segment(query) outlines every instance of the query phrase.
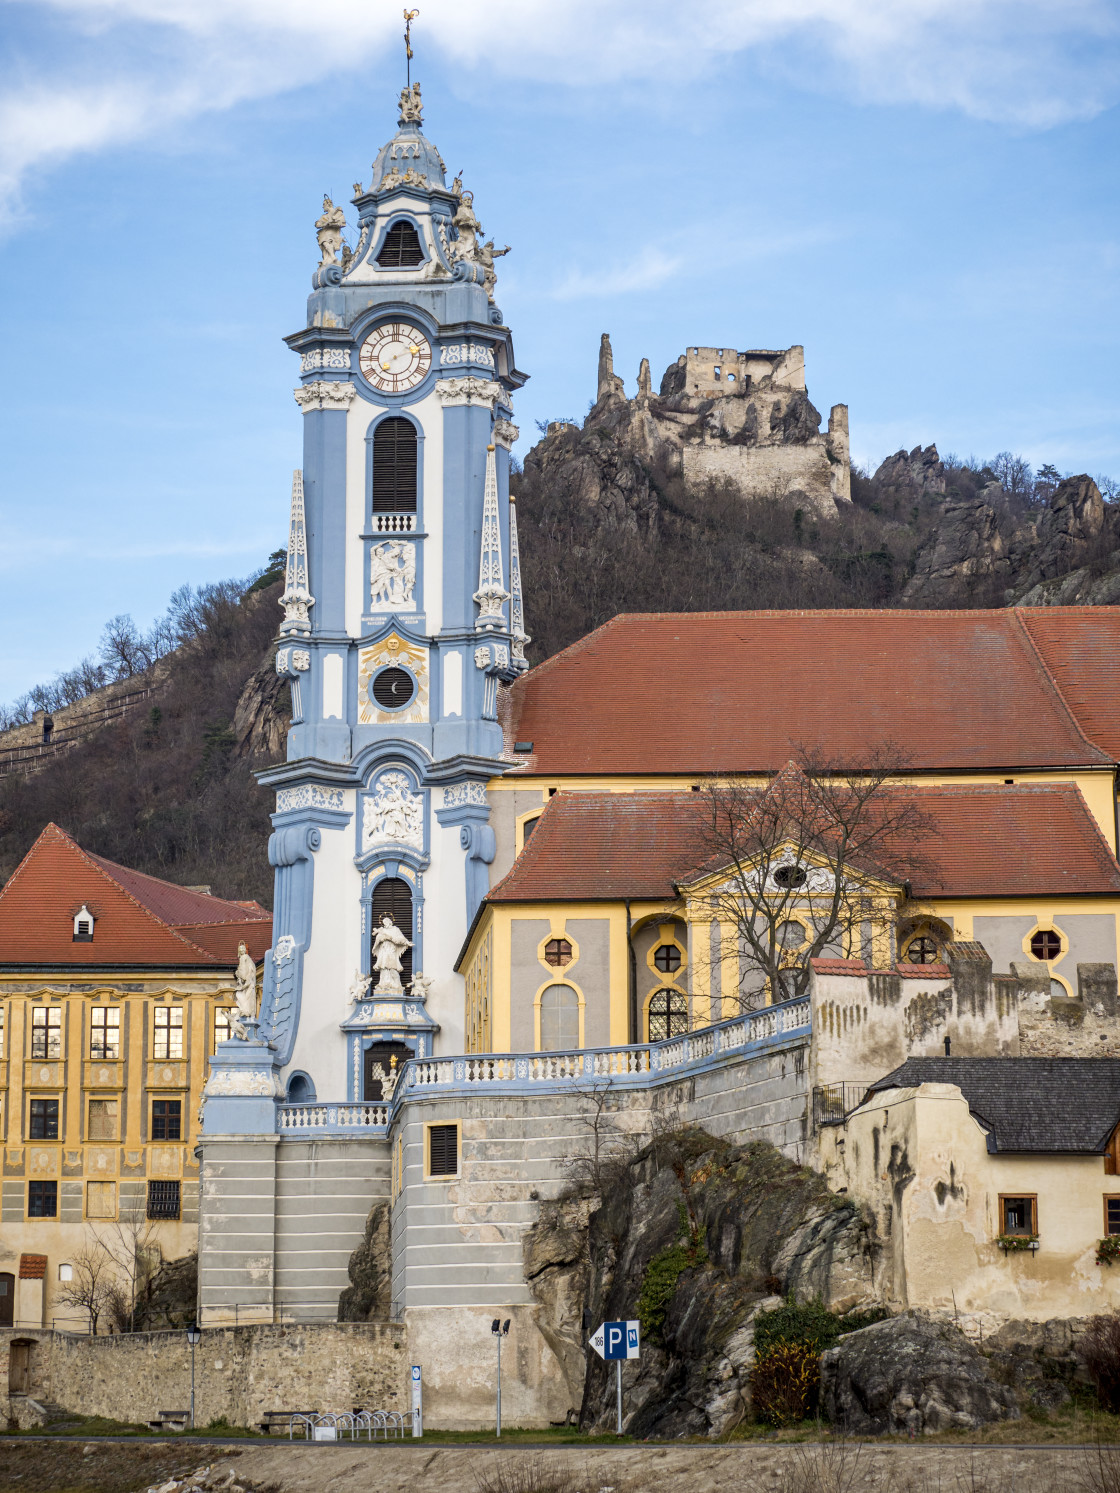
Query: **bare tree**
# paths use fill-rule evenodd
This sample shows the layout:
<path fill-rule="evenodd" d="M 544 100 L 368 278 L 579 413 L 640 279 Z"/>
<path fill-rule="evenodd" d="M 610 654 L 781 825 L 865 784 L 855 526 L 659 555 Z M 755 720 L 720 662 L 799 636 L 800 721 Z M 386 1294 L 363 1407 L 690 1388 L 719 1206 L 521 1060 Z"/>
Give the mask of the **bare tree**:
<path fill-rule="evenodd" d="M 740 957 L 739 1002 L 747 1009 L 762 1003 L 768 991 L 773 1002 L 797 998 L 807 991 L 813 958 L 860 956 L 863 926 L 883 899 L 904 890 L 921 863 L 920 846 L 935 830 L 909 791 L 896 786 L 908 763 L 898 747 L 889 742 L 871 751 L 858 769 L 803 750 L 764 789 L 736 781 L 712 780 L 702 792 L 702 845 L 714 879 L 708 898 L 718 920 L 735 928 Z"/>
<path fill-rule="evenodd" d="M 645 1134 L 624 1128 L 619 1122 L 623 1112 L 610 1077 L 592 1082 L 590 1089 L 577 1095 L 577 1108 L 573 1118 L 580 1138 L 574 1142 L 560 1163 L 561 1169 L 575 1188 L 602 1195 L 613 1186 L 645 1141 Z"/>
<path fill-rule="evenodd" d="M 162 1253 L 156 1237 L 157 1224 L 147 1218 L 144 1206 L 141 1202 L 121 1211 L 116 1220 L 103 1226 L 97 1235 L 97 1246 L 108 1263 L 112 1286 L 105 1309 L 116 1331 L 121 1333 L 135 1331 L 138 1306 L 162 1260 Z"/>
<path fill-rule="evenodd" d="M 91 1333 L 96 1335 L 101 1318 L 112 1310 L 115 1299 L 115 1283 L 113 1262 L 95 1234 L 90 1246 L 82 1249 L 73 1259 L 71 1280 L 60 1284 L 55 1298 L 60 1304 L 79 1309 L 87 1315 Z"/>
<path fill-rule="evenodd" d="M 147 669 L 152 661 L 146 641 L 130 615 L 121 614 L 111 619 L 105 626 L 100 643 L 100 654 L 102 662 L 119 678 L 130 677 Z"/>

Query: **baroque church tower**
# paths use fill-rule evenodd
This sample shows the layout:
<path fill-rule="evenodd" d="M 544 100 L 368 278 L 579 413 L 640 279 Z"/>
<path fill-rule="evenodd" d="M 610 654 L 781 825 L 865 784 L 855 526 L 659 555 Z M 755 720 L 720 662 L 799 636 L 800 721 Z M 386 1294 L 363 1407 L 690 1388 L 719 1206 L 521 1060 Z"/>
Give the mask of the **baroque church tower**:
<path fill-rule="evenodd" d="M 273 1131 L 272 1100 L 379 1101 L 394 1059 L 464 1051 L 462 983 L 452 967 L 488 882 L 495 847 L 485 783 L 504 770 L 496 688 L 527 668 L 516 528 L 509 492 L 512 392 L 526 380 L 515 367 L 511 335 L 494 300 L 496 256 L 458 179 L 448 187 L 441 153 L 423 134 L 419 84 L 401 93 L 398 132 L 378 153 L 369 185 L 355 184 L 358 236 L 353 252 L 342 245 L 343 212 L 327 198 L 317 226 L 321 254 L 304 328 L 285 339 L 299 358 L 304 457 L 293 483 L 287 570 L 276 669 L 291 685 L 293 715 L 285 763 L 261 776 L 277 795 L 269 855 L 275 869 L 274 942 L 267 959 L 257 1038 L 218 1052 L 207 1091 L 206 1132 Z"/>

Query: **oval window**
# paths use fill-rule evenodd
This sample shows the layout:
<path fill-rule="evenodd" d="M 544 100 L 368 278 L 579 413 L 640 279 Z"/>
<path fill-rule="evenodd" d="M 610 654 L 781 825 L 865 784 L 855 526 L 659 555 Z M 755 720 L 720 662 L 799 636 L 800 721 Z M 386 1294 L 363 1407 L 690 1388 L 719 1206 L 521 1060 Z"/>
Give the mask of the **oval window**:
<path fill-rule="evenodd" d="M 805 868 L 797 863 L 779 866 L 773 873 L 773 880 L 779 887 L 788 888 L 796 888 L 804 885 L 808 878 L 808 874 Z"/>
<path fill-rule="evenodd" d="M 388 711 L 404 708 L 411 700 L 415 692 L 415 683 L 411 675 L 403 669 L 393 666 L 384 669 L 377 674 L 372 683 L 371 691 L 377 704 Z"/>

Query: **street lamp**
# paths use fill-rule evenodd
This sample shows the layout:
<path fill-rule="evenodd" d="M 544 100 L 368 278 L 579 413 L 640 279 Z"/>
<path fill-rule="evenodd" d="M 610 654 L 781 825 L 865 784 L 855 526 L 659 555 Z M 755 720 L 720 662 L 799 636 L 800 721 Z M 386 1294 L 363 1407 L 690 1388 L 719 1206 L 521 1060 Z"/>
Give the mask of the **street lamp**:
<path fill-rule="evenodd" d="M 497 1345 L 497 1387 L 496 1410 L 496 1434 L 499 1439 L 501 1435 L 501 1352 L 502 1338 L 508 1334 L 510 1326 L 510 1319 L 506 1319 L 504 1324 L 497 1318 L 492 1320 L 492 1334 L 496 1337 Z"/>
<path fill-rule="evenodd" d="M 191 1348 L 191 1381 L 190 1404 L 190 1428 L 195 1429 L 195 1349 L 202 1336 L 201 1330 L 197 1323 L 193 1323 L 186 1328 L 187 1337 Z"/>

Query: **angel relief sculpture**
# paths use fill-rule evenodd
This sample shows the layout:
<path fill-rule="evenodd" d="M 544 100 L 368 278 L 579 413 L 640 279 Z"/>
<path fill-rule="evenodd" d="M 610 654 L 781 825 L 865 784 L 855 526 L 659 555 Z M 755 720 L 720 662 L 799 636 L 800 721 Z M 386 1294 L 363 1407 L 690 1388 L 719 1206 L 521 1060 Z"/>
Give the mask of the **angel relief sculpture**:
<path fill-rule="evenodd" d="M 384 772 L 377 780 L 372 792 L 365 798 L 363 808 L 363 845 L 367 848 L 380 841 L 389 841 L 409 845 L 417 849 L 423 849 L 423 801 L 420 795 L 413 792 L 409 778 L 401 771 Z"/>

